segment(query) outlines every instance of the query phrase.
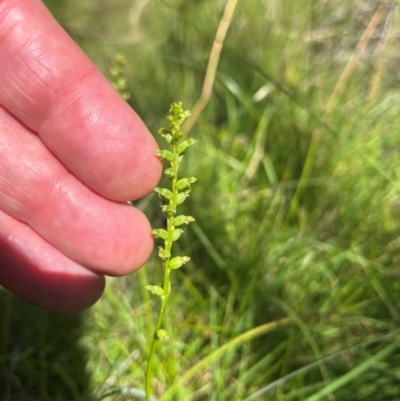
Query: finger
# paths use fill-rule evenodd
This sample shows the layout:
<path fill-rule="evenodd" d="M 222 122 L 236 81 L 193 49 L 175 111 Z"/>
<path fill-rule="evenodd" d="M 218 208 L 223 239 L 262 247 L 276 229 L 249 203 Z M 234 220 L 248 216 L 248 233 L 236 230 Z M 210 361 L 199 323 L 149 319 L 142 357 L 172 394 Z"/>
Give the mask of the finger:
<path fill-rule="evenodd" d="M 89 189 L 68 171 L 48 150 L 38 138 L 5 110 L 0 107 L 0 192 L 0 209 L 12 216 L 26 223 L 47 240 L 71 258 L 97 272 L 112 275 L 123 275 L 131 272 L 144 264 L 150 255 L 153 247 L 153 241 L 150 224 L 145 216 L 139 211 L 127 204 L 108 200 Z"/>
<path fill-rule="evenodd" d="M 96 302 L 102 294 L 105 283 L 103 277 L 85 268 L 67 257 L 34 232 L 30 227 L 0 211 L 0 284 L 22 297 L 42 307 L 53 311 L 67 313 L 75 313 L 87 308 Z"/>
<path fill-rule="evenodd" d="M 120 97 L 84 54 L 62 29 L 39 0 L 5 0 L 0 3 L 0 59 L 3 67 L 0 76 L 0 103 L 38 135 L 46 145 L 70 170 L 95 191 L 113 200 L 128 200 L 140 197 L 151 191 L 158 182 L 161 172 L 161 162 L 154 154 L 157 144 L 140 119 Z"/>

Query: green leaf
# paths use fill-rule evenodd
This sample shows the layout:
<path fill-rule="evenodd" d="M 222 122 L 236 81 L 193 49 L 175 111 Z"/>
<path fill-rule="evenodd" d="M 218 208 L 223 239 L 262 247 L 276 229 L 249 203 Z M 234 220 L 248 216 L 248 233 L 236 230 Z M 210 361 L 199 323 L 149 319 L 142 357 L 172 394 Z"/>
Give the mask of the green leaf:
<path fill-rule="evenodd" d="M 163 288 L 159 287 L 161 286 L 153 285 L 148 285 L 144 287 L 152 293 L 156 295 L 161 297 L 165 295 Z"/>

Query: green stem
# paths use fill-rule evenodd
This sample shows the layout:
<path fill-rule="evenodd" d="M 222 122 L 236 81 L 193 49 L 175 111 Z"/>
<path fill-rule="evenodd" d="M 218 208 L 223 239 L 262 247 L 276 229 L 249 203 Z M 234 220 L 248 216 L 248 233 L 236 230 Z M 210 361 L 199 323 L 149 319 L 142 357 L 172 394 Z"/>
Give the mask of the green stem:
<path fill-rule="evenodd" d="M 145 381 L 146 401 L 151 401 L 151 374 L 153 361 L 155 353 L 156 346 L 159 340 L 157 335 L 158 331 L 162 328 L 162 322 L 163 322 L 170 293 L 170 270 L 168 266 L 169 259 L 164 261 L 163 266 L 163 282 L 164 296 L 161 297 L 161 305 L 156 324 L 152 339 L 146 372 Z M 171 248 L 172 242 L 170 242 L 169 248 Z M 166 243 L 167 246 L 167 240 Z"/>
<path fill-rule="evenodd" d="M 161 306 L 156 325 L 153 335 L 150 350 L 146 372 L 145 381 L 146 401 L 151 401 L 151 377 L 152 365 L 155 353 L 156 345 L 158 341 L 157 334 L 158 331 L 161 327 L 165 312 L 166 308 L 166 298 L 162 296 L 162 301 Z"/>

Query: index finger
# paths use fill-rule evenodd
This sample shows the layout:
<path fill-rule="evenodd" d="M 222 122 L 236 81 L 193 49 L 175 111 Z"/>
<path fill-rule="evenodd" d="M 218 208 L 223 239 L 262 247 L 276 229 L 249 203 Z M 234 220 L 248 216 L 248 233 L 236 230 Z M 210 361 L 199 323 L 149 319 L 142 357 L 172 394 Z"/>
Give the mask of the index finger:
<path fill-rule="evenodd" d="M 29 128 L 36 132 L 45 144 L 74 174 L 95 191 L 113 200 L 128 200 L 138 198 L 148 193 L 156 186 L 161 174 L 161 162 L 154 154 L 157 144 L 141 120 L 122 99 L 81 50 L 52 17 L 40 0 L 3 0 L 0 4 L 0 57 L 2 69 L 0 76 L 0 103 Z"/>

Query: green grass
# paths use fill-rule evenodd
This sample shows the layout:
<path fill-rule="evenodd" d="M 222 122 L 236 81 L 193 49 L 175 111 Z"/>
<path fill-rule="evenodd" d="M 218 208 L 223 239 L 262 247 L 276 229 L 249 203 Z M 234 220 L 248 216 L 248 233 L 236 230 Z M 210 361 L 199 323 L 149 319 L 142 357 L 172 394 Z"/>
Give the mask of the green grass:
<path fill-rule="evenodd" d="M 212 97 L 190 134 L 199 142 L 184 160 L 189 174 L 199 179 L 183 209 L 197 221 L 186 229 L 180 247 L 192 260 L 175 275 L 168 318 L 172 340 L 159 352 L 154 384 L 159 400 L 222 401 L 298 400 L 367 401 L 400 399 L 400 354 L 397 343 L 400 312 L 400 114 L 400 77 L 397 72 L 399 45 L 394 33 L 400 17 L 395 6 L 384 9 L 370 38 L 361 46 L 358 60 L 346 79 L 341 76 L 378 8 L 374 2 L 344 1 L 239 0 L 221 55 Z M 78 317 L 59 318 L 3 296 L 0 362 L 12 387 L 9 400 L 138 400 L 137 390 L 143 390 L 146 360 L 156 315 L 156 301 L 143 287 L 160 277 L 160 267 L 155 256 L 141 271 L 123 279 L 110 279 L 104 296 L 96 306 Z M 226 1 L 151 0 L 45 1 L 73 37 L 106 75 L 116 53 L 122 52 L 127 59 L 131 103 L 154 133 L 162 123 L 170 102 L 180 100 L 190 109 L 199 98 L 212 44 Z M 157 228 L 163 219 L 155 195 L 137 202 Z M 291 319 L 276 327 L 273 323 L 286 318 Z M 332 96 L 339 82 L 344 88 Z"/>

